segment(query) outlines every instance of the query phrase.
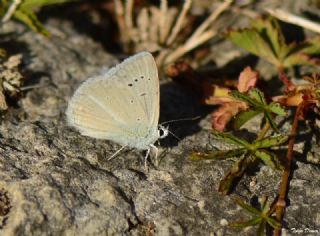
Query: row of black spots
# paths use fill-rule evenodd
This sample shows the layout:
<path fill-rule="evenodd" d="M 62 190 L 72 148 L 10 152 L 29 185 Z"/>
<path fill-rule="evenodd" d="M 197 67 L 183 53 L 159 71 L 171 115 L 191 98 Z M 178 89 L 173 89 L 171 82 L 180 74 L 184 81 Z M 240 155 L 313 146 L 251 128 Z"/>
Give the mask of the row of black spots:
<path fill-rule="evenodd" d="M 131 87 L 133 86 L 133 83 L 128 83 L 128 86 Z M 144 79 L 145 77 L 144 76 L 140 76 L 140 79 Z M 138 79 L 134 79 L 134 82 L 138 82 L 139 80 Z M 149 81 L 152 79 L 148 78 L 148 82 Z"/>

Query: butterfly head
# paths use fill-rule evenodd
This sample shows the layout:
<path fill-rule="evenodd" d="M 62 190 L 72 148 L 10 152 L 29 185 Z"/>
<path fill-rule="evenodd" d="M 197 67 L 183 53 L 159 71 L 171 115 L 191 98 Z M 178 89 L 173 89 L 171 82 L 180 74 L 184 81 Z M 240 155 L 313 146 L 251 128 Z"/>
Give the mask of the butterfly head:
<path fill-rule="evenodd" d="M 168 127 L 164 127 L 163 125 L 159 125 L 158 128 L 158 135 L 160 139 L 165 138 L 167 135 L 168 137 L 169 132 Z"/>

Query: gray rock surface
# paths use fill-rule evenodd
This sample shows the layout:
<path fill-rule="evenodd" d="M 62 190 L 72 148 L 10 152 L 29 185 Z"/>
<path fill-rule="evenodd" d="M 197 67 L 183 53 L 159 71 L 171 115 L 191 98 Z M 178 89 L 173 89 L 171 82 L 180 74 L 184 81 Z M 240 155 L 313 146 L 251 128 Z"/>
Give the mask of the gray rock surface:
<path fill-rule="evenodd" d="M 188 153 L 197 150 L 210 150 L 222 144 L 215 142 L 210 134 L 210 110 L 199 107 L 197 100 L 182 88 L 168 80 L 161 81 L 161 121 L 190 117 L 201 115 L 201 120 L 176 123 L 170 126 L 170 130 L 180 137 L 180 141 L 170 137 L 162 141 L 160 147 L 160 162 L 158 167 L 149 162 L 150 172 L 145 172 L 143 164 L 143 152 L 132 150 L 126 150 L 110 161 L 105 160 L 120 147 L 112 142 L 84 137 L 71 128 L 66 126 L 65 111 L 69 99 L 79 84 L 88 77 L 100 72 L 103 67 L 114 65 L 116 60 L 88 36 L 78 33 L 66 22 L 50 21 L 50 28 L 56 30 L 51 39 L 44 38 L 16 24 L 9 24 L 4 31 L 17 31 L 21 33 L 18 38 L 19 42 L 11 42 L 12 48 L 23 54 L 26 83 L 42 86 L 27 91 L 16 107 L 12 107 L 4 117 L 0 126 L 0 214 L 0 235 L 153 235 L 224 235 L 255 235 L 255 229 L 251 228 L 241 231 L 228 227 L 227 224 L 241 219 L 248 219 L 249 215 L 235 204 L 233 197 L 240 196 L 249 201 L 258 196 L 267 195 L 271 198 L 276 196 L 281 175 L 263 166 L 252 175 L 245 175 L 230 196 L 223 196 L 217 192 L 219 181 L 230 167 L 233 160 L 193 162 L 188 161 Z M 286 216 L 286 235 L 295 235 L 294 230 L 318 230 L 313 235 L 320 235 L 320 210 L 319 206 L 320 188 L 319 184 L 320 172 L 319 166 L 306 163 L 304 155 L 299 157 L 291 183 L 290 202 Z"/>

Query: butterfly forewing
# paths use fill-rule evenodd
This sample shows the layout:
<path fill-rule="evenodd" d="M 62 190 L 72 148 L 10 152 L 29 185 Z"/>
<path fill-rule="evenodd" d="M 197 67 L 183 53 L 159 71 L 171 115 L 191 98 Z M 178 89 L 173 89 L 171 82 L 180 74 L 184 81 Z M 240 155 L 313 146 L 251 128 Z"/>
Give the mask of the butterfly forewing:
<path fill-rule="evenodd" d="M 130 87 L 134 95 L 136 102 L 144 109 L 147 120 L 149 125 L 152 126 L 157 125 L 159 117 L 159 85 L 158 74 L 156 64 L 151 54 L 144 52 L 134 56 L 132 62 L 130 59 L 129 63 L 124 62 L 124 63 L 119 65 L 121 68 L 118 73 L 120 77 L 126 81 L 128 87 Z"/>
<path fill-rule="evenodd" d="M 156 64 L 151 54 L 146 52 L 142 52 L 125 60 L 125 61 L 103 75 L 91 78 L 81 85 L 72 98 L 69 104 L 67 112 L 67 119 L 69 124 L 75 127 L 84 135 L 99 138 L 112 140 L 121 144 L 135 147 L 135 143 L 138 139 L 142 139 L 140 143 L 143 143 L 147 136 L 154 135 L 154 131 L 157 127 L 159 116 L 159 84 Z"/>

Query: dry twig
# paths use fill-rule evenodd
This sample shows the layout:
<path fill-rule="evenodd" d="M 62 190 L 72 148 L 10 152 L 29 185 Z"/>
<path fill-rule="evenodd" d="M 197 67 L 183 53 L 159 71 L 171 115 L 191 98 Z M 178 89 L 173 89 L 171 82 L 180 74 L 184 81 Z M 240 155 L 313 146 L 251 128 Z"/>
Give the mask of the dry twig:
<path fill-rule="evenodd" d="M 115 11 L 117 15 L 117 20 L 121 36 L 121 40 L 127 53 L 131 53 L 143 50 L 147 50 L 151 52 L 160 52 L 156 57 L 156 60 L 159 65 L 167 64 L 175 61 L 197 47 L 205 43 L 218 33 L 214 30 L 210 29 L 213 23 L 222 13 L 228 9 L 232 2 L 232 0 L 226 0 L 218 6 L 202 24 L 195 31 L 191 36 L 186 35 L 186 31 L 184 28 L 187 24 L 189 19 L 187 17 L 192 5 L 192 0 L 186 0 L 184 3 L 180 12 L 176 7 L 168 7 L 168 0 L 161 0 L 159 8 L 151 6 L 143 8 L 135 15 L 134 12 L 134 0 L 128 0 L 123 4 L 121 0 L 115 0 Z"/>
<path fill-rule="evenodd" d="M 317 33 L 320 33 L 320 24 L 318 24 L 309 20 L 306 19 L 296 15 L 294 15 L 281 9 L 273 9 L 267 8 L 266 11 L 273 16 L 283 21 L 300 26 L 309 30 L 313 31 Z"/>

